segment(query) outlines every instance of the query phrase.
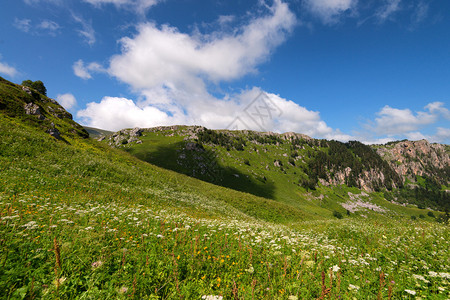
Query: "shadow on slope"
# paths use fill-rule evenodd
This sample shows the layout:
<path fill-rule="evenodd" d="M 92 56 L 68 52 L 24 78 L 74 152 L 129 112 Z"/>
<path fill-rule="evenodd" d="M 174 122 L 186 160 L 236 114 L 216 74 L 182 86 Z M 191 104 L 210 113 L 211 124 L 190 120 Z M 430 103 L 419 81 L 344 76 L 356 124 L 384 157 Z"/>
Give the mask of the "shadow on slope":
<path fill-rule="evenodd" d="M 274 184 L 263 179 L 255 180 L 244 174 L 235 168 L 222 166 L 219 162 L 215 152 L 204 148 L 196 144 L 181 141 L 175 143 L 163 145 L 154 145 L 151 147 L 147 147 L 143 144 L 135 146 L 126 149 L 129 153 L 142 160 L 166 169 L 172 170 L 198 179 L 218 185 L 269 199 L 274 199 Z"/>

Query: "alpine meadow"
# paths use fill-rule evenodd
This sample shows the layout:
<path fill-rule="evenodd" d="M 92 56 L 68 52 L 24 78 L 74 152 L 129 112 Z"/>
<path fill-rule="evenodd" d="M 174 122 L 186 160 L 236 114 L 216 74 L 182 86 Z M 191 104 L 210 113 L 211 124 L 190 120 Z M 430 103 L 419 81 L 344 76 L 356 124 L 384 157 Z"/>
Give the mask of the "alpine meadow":
<path fill-rule="evenodd" d="M 450 300 L 450 0 L 4 0 L 0 2 L 0 300 L 427 300 Z"/>
<path fill-rule="evenodd" d="M 316 139 L 293 132 L 283 134 L 242 130 L 211 130 L 201 126 L 167 126 L 123 129 L 117 132 L 81 127 L 58 102 L 29 86 L 22 86 L 0 78 L 0 298 L 5 299 L 436 299 L 450 298 L 449 162 L 450 146 L 424 141 L 401 141 L 378 145 L 367 145 L 354 141 L 345 143 L 332 140 Z"/>

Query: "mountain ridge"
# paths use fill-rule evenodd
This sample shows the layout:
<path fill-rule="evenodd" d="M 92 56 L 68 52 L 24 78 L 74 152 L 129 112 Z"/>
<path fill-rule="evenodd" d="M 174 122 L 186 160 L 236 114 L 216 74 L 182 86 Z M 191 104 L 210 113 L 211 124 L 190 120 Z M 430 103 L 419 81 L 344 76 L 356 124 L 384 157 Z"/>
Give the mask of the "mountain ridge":
<path fill-rule="evenodd" d="M 413 187 L 427 190 L 432 188 L 435 193 L 429 197 L 445 197 L 444 206 L 448 207 L 447 196 L 436 195 L 448 189 L 450 175 L 449 158 L 449 146 L 444 144 L 430 143 L 426 141 L 401 141 L 391 142 L 384 145 L 365 145 L 357 141 L 341 142 L 315 139 L 305 135 L 291 132 L 281 133 L 248 131 L 211 130 L 201 126 L 191 126 L 175 125 L 143 128 L 124 129 L 101 139 L 112 146 L 126 149 L 133 154 L 136 147 L 141 149 L 146 140 L 141 138 L 148 134 L 164 137 L 168 140 L 176 140 L 178 144 L 172 149 L 165 149 L 173 152 L 172 161 L 170 166 L 149 158 L 151 162 L 204 180 L 215 182 L 201 175 L 207 172 L 205 162 L 216 156 L 227 155 L 236 155 L 236 162 L 227 166 L 239 169 L 244 160 L 239 158 L 239 153 L 248 152 L 254 153 L 245 159 L 255 161 L 252 165 L 262 163 L 258 161 L 261 151 L 265 153 L 282 149 L 282 154 L 272 155 L 273 167 L 266 161 L 265 170 L 276 168 L 282 171 L 286 169 L 296 169 L 298 183 L 307 190 L 323 186 L 335 186 L 344 185 L 356 187 L 366 192 L 395 192 Z M 190 174 L 179 162 L 191 151 L 206 154 L 210 157 L 202 160 L 202 155 L 188 163 L 194 171 Z M 253 177 L 270 178 L 263 169 L 249 171 L 260 174 Z M 136 155 L 143 160 L 150 161 L 145 157 L 151 155 L 141 152 Z M 393 198 L 410 197 L 404 193 Z M 402 152 L 396 150 L 405 147 L 409 150 Z M 179 167 L 172 163 L 178 161 Z M 421 186 L 423 180 L 428 184 Z M 161 140 L 152 142 L 158 144 Z M 270 145 L 271 151 L 266 147 Z"/>

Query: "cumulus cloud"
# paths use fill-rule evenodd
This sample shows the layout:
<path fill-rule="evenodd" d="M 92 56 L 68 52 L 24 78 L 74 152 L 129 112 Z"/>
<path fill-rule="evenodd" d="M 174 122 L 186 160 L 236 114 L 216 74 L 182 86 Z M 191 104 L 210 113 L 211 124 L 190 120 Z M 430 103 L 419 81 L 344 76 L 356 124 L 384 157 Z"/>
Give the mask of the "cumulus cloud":
<path fill-rule="evenodd" d="M 77 101 L 74 95 L 70 93 L 66 93 L 64 94 L 58 94 L 56 97 L 56 99 L 60 105 L 64 107 L 66 109 L 70 109 L 76 106 L 77 102 Z"/>
<path fill-rule="evenodd" d="M 0 73 L 12 77 L 16 76 L 18 73 L 18 71 L 13 67 L 12 67 L 5 63 L 1 62 L 0 63 Z"/>
<path fill-rule="evenodd" d="M 321 118 L 319 112 L 312 111 L 274 93 L 267 93 L 257 87 L 250 88 L 221 97 L 213 96 L 208 90 L 209 86 L 225 81 L 230 81 L 257 71 L 258 64 L 266 61 L 275 48 L 283 42 L 296 23 L 296 19 L 286 3 L 275 0 L 273 6 L 268 7 L 267 14 L 252 18 L 240 28 L 233 31 L 218 31 L 208 34 L 202 34 L 197 31 L 190 34 L 181 32 L 176 28 L 167 25 L 159 27 L 152 23 L 139 24 L 136 36 L 121 38 L 122 52 L 111 58 L 108 73 L 131 86 L 140 96 L 137 101 L 118 97 L 105 97 L 99 102 L 89 103 L 86 108 L 78 112 L 78 116 L 86 125 L 112 130 L 117 130 L 128 127 L 147 127 L 178 124 L 201 125 L 216 129 L 245 129 L 282 132 L 290 131 L 299 132 L 313 136 L 346 139 L 351 137 L 329 127 Z M 90 68 L 80 60 L 74 64 L 74 70 L 79 78 L 90 78 Z M 231 22 L 232 18 L 219 18 L 223 22 Z"/>
<path fill-rule="evenodd" d="M 425 134 L 421 132 L 431 125 L 436 124 L 443 119 L 450 120 L 450 112 L 445 106 L 444 102 L 433 102 L 426 105 L 422 111 L 414 112 L 409 109 L 403 109 L 393 108 L 387 105 L 378 112 L 374 121 L 364 127 L 370 132 L 365 135 L 372 133 L 385 139 L 391 139 L 391 140 L 407 138 L 413 140 L 428 139 L 426 140 L 437 142 L 448 142 L 448 135 L 450 129 L 438 127 L 434 135 Z M 368 140 L 368 143 L 372 143 L 375 140 Z"/>
<path fill-rule="evenodd" d="M 84 61 L 80 59 L 74 63 L 72 67 L 75 75 L 83 79 L 91 79 L 92 77 L 91 73 L 94 72 L 105 72 L 104 68 L 99 64 L 95 62 L 90 63 L 87 65 L 85 65 Z"/>
<path fill-rule="evenodd" d="M 357 0 L 305 0 L 305 4 L 307 9 L 314 15 L 315 15 L 321 19 L 323 23 L 327 24 L 331 24 L 335 23 L 339 20 L 339 16 L 344 13 L 355 9 L 357 4 Z"/>
<path fill-rule="evenodd" d="M 82 119 L 84 124 L 94 127 L 99 128 L 116 131 L 124 128 L 137 127 L 151 127 L 163 125 L 177 124 L 177 117 L 170 116 L 166 113 L 152 106 L 138 107 L 133 100 L 116 97 L 105 97 L 98 103 L 93 102 L 88 104 L 87 105 L 86 109 L 78 111 L 77 116 Z M 184 124 L 183 122 L 178 124 Z"/>
<path fill-rule="evenodd" d="M 434 134 L 426 135 L 420 132 L 411 132 L 406 134 L 407 139 L 412 140 L 420 140 L 425 139 L 429 141 L 429 142 L 444 143 L 448 144 L 450 140 L 450 128 L 448 128 L 438 127 L 437 129 L 436 127 L 436 131 Z"/>
<path fill-rule="evenodd" d="M 130 99 L 114 97 L 105 97 L 98 103 L 93 102 L 88 104 L 86 109 L 79 111 L 77 116 L 82 119 L 83 123 L 89 126 L 112 130 L 134 127 L 150 127 L 175 124 L 200 125 L 215 129 L 227 129 L 237 130 L 247 129 L 263 131 L 288 132 L 286 131 L 300 132 L 312 136 L 325 137 L 348 140 L 348 136 L 343 135 L 339 132 L 327 126 L 318 112 L 311 111 L 275 94 L 265 93 L 260 88 L 253 88 L 234 95 L 230 95 L 222 99 L 218 99 L 211 96 L 207 99 L 191 99 L 190 105 L 181 107 L 173 106 L 170 112 L 144 102 L 138 103 Z"/>
<path fill-rule="evenodd" d="M 73 20 L 81 25 L 81 29 L 76 30 L 78 33 L 84 40 L 89 46 L 91 46 L 96 43 L 95 31 L 92 26 L 91 22 L 84 19 L 80 16 L 73 14 L 72 15 Z"/>
<path fill-rule="evenodd" d="M 375 15 L 379 22 L 382 23 L 386 21 L 388 19 L 394 14 L 398 11 L 400 10 L 400 4 L 401 0 L 387 0 L 384 6 L 383 6 L 377 11 Z"/>
<path fill-rule="evenodd" d="M 442 102 L 432 102 L 425 106 L 425 110 L 426 109 L 431 113 L 435 115 L 439 115 L 444 117 L 446 120 L 450 120 L 450 110 L 443 106 L 446 105 Z"/>
<path fill-rule="evenodd" d="M 446 128 L 438 127 L 435 134 L 428 139 L 432 142 L 437 142 L 449 144 L 450 142 L 450 128 Z"/>
<path fill-rule="evenodd" d="M 9 65 L 8 64 L 1 61 L 2 57 L 0 54 L 0 74 L 3 74 L 12 77 L 14 77 L 20 73 L 13 67 Z"/>
<path fill-rule="evenodd" d="M 295 23 L 295 17 L 286 4 L 278 0 L 270 9 L 271 13 L 266 16 L 256 18 L 237 32 L 231 33 L 217 32 L 207 35 L 196 34 L 191 35 L 181 32 L 176 28 L 165 25 L 159 28 L 154 24 L 150 23 L 141 24 L 138 28 L 138 34 L 132 38 L 128 37 L 121 39 L 122 53 L 111 58 L 110 73 L 135 88 L 140 89 L 165 85 L 179 88 L 193 86 L 201 86 L 205 78 L 211 81 L 229 80 L 238 78 L 250 72 L 254 72 L 256 65 L 266 60 L 276 46 L 284 41 L 287 33 L 292 29 Z"/>
<path fill-rule="evenodd" d="M 376 126 L 374 127 L 374 131 L 379 134 L 385 134 L 389 135 L 402 134 L 409 132 L 414 131 L 426 125 L 434 123 L 437 119 L 437 115 L 428 111 L 421 111 L 414 113 L 409 109 L 396 109 L 387 105 L 380 110 L 377 114 L 378 116 L 375 120 Z"/>

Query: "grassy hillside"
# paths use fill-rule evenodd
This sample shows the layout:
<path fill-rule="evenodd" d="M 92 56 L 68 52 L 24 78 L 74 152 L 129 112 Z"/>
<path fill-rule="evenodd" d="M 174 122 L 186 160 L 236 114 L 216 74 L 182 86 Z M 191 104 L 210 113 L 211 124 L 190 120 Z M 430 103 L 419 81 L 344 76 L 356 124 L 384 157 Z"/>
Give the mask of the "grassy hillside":
<path fill-rule="evenodd" d="M 380 197 L 362 194 L 355 188 L 332 189 L 325 191 L 331 197 L 321 199 L 317 190 L 310 193 L 310 210 L 304 210 L 292 200 L 281 202 L 215 185 L 143 162 L 125 152 L 62 129 L 72 127 L 70 118 L 60 118 L 53 124 L 59 124 L 62 140 L 51 136 L 36 115 L 21 115 L 19 108 L 27 104 L 19 101 L 17 114 L 12 114 L 8 106 L 2 106 L 0 113 L 0 245 L 0 299 L 72 299 L 76 298 L 107 299 L 198 299 L 221 295 L 226 299 L 310 299 L 317 298 L 372 299 L 379 294 L 383 299 L 409 297 L 413 291 L 417 296 L 444 299 L 449 297 L 449 228 L 433 221 L 426 211 L 388 203 Z M 329 207 L 345 197 L 364 202 L 371 196 L 371 202 L 390 211 L 382 212 L 368 210 L 338 219 L 331 216 Z M 10 99 L 26 97 L 20 87 L 12 85 Z M 425 213 L 424 219 L 411 220 L 410 216 Z M 2 103 L 5 96 L 0 94 Z"/>
<path fill-rule="evenodd" d="M 83 126 L 84 129 L 88 132 L 90 137 L 93 138 L 97 139 L 108 135 L 112 134 L 113 132 L 101 129 L 91 127 Z"/>
<path fill-rule="evenodd" d="M 363 188 L 370 190 L 367 201 L 378 201 L 385 207 L 390 205 L 392 201 L 415 204 L 419 204 L 423 208 L 428 207 L 444 209 L 450 205 L 450 197 L 444 192 L 421 189 L 418 194 L 403 186 L 402 178 L 370 147 L 357 142 L 343 143 L 332 141 L 317 140 L 289 135 L 276 135 L 245 131 L 237 132 L 207 130 L 201 127 L 176 126 L 146 129 L 134 133 L 130 130 L 123 130 L 107 138 L 103 141 L 125 150 L 141 160 L 218 185 L 270 199 L 298 208 L 317 217 L 330 217 L 335 213 L 347 213 L 342 204 L 352 200 L 348 193 L 359 194 Z M 390 201 L 383 201 L 386 197 Z"/>

